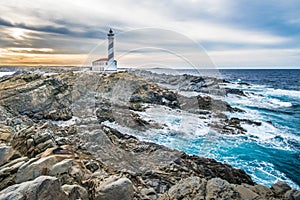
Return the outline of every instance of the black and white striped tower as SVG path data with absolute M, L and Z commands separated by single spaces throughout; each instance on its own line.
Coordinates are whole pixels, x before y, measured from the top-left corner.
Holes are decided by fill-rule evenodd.
M 110 66 L 114 66 L 115 65 L 114 62 L 114 34 L 112 30 L 113 29 L 110 29 L 108 35 L 107 33 L 108 39 L 108 64 L 109 68 Z

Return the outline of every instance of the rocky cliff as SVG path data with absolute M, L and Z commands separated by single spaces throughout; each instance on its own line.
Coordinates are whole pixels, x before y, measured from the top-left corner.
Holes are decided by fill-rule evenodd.
M 243 112 L 226 104 L 210 97 L 198 97 L 195 101 L 161 86 L 163 78 L 152 79 L 143 75 L 124 72 L 111 74 L 97 74 L 66 72 L 61 72 L 51 75 L 28 72 L 20 72 L 14 75 L 0 78 L 0 199 L 107 199 L 111 200 L 126 199 L 260 199 L 300 199 L 300 192 L 291 188 L 283 182 L 276 183 L 270 188 L 255 184 L 247 174 L 243 171 L 207 158 L 189 155 L 151 142 L 141 141 L 134 136 L 125 134 L 102 123 L 106 121 L 113 122 L 132 129 L 142 131 L 152 128 L 159 129 L 166 125 L 143 119 L 134 111 L 142 112 L 151 105 L 165 106 L 171 109 L 181 109 L 198 114 L 215 116 L 218 120 L 209 125 L 215 129 L 227 134 L 232 134 L 243 131 L 239 124 L 241 119 L 228 119 L 221 113 L 222 109 L 227 109 L 233 112 Z M 197 80 L 193 77 L 185 77 L 185 90 L 206 88 L 200 79 Z M 213 87 L 218 87 L 212 82 Z M 256 123 L 250 121 L 246 123 Z

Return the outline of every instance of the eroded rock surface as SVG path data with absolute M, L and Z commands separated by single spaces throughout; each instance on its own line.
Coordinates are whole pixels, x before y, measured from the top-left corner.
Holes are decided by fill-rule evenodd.
M 227 125 L 226 134 L 233 133 L 241 123 L 256 123 L 237 119 L 228 119 L 215 110 L 210 109 L 214 100 L 207 97 L 198 97 L 195 105 L 188 103 L 190 99 L 181 97 L 174 92 L 162 87 L 151 80 L 125 72 L 113 74 L 86 74 L 67 72 L 50 75 L 45 75 L 26 72 L 0 79 L 0 199 L 108 199 L 112 200 L 125 199 L 295 199 L 299 198 L 299 191 L 294 190 L 284 183 L 278 183 L 269 188 L 255 184 L 243 170 L 235 169 L 229 165 L 220 163 L 212 159 L 188 155 L 182 152 L 149 142 L 141 141 L 134 136 L 125 134 L 102 123 L 106 121 L 111 121 L 136 130 L 142 131 L 151 128 L 163 128 L 163 124 L 142 119 L 135 111 L 143 112 L 149 105 L 158 105 L 165 106 L 171 109 L 183 109 L 188 112 L 199 113 L 203 116 L 208 115 L 219 115 L 223 122 L 216 128 L 224 130 Z M 214 84 L 220 80 L 214 79 L 205 80 L 189 76 L 182 76 L 184 90 L 204 90 L 208 87 L 217 88 Z M 168 75 L 168 83 L 176 84 L 179 80 Z M 198 112 L 193 112 L 192 106 L 196 106 Z M 157 79 L 158 83 L 163 84 L 163 79 Z M 117 95 L 120 91 L 124 91 L 121 95 Z M 83 83 L 79 80 L 89 80 Z M 184 100 L 188 105 L 184 107 Z M 235 109 L 231 112 L 240 112 Z M 67 122 L 62 121 L 72 119 Z

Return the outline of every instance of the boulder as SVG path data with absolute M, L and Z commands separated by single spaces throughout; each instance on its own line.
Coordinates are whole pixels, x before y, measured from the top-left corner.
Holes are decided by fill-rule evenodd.
M 289 191 L 285 193 L 284 198 L 290 200 L 300 200 L 300 191 L 296 190 L 289 190 Z
M 148 199 L 157 199 L 157 195 L 156 191 L 152 188 L 143 188 L 141 191 L 141 193 L 143 197 L 143 198 Z
M 20 183 L 26 181 L 32 180 L 41 175 L 45 175 L 48 174 L 49 170 L 49 168 L 53 166 L 54 164 L 58 162 L 55 156 L 48 156 L 50 157 L 38 158 L 33 158 L 28 161 L 21 166 L 18 170 L 16 178 L 16 183 Z
M 13 134 L 11 128 L 7 126 L 3 125 L 0 124 L 0 142 L 1 140 L 7 143 L 8 142 L 11 140 Z
M 205 193 L 207 181 L 198 177 L 189 177 L 179 182 L 175 185 L 171 187 L 169 191 L 167 196 L 171 199 L 204 199 L 205 197 Z
M 67 173 L 67 174 L 72 172 L 73 163 L 72 155 L 50 155 L 50 156 L 39 158 L 33 158 L 28 161 L 25 163 L 18 169 L 16 179 L 16 183 L 20 183 L 25 181 L 32 180 L 37 177 L 41 175 L 49 175 L 56 176 L 60 174 Z
M 100 184 L 98 188 L 96 188 L 96 194 L 95 199 L 98 200 L 121 200 L 119 199 L 126 200 L 130 200 L 132 199 L 134 194 L 133 191 L 133 186 L 131 181 L 127 178 L 121 178 L 117 176 L 110 176 L 109 178 L 105 179 L 103 183 Z
M 27 157 L 22 157 L 11 161 L 5 164 L 0 167 L 0 182 L 1 182 L 0 186 L 0 190 L 1 190 L 11 185 L 15 184 L 15 181 L 16 173 L 19 167 L 25 163 L 28 159 Z
M 226 94 L 233 94 L 242 96 L 246 96 L 242 90 L 238 89 L 230 88 L 226 88 Z
M 246 200 L 253 200 L 258 198 L 260 196 L 254 192 L 250 189 L 242 185 L 237 185 L 237 187 L 236 188 L 241 198 L 241 199 Z
M 218 178 L 212 178 L 207 182 L 206 189 L 206 200 L 221 199 L 241 199 L 241 198 L 238 191 L 235 189 L 234 185 L 230 184 L 225 180 Z
M 84 200 L 88 200 L 89 198 L 89 197 L 88 193 L 86 189 L 79 185 L 68 185 L 66 184 L 61 187 L 64 192 L 68 195 L 68 199 L 71 200 L 77 200 L 79 199 Z
M 54 176 L 65 173 L 68 173 L 72 167 L 73 161 L 73 159 L 66 159 L 64 160 L 63 160 L 57 163 L 52 166 L 51 167 L 49 173 L 50 175 Z
M 273 193 L 268 187 L 261 185 L 256 185 L 252 187 L 251 190 L 256 193 L 260 195 L 262 197 L 266 198 L 266 199 L 272 196 L 273 194 Z
M 8 146 L 4 144 L 0 144 L 0 166 L 8 162 L 8 160 L 12 157 L 14 153 L 12 147 Z
M 278 182 L 274 184 L 273 184 L 270 189 L 272 190 L 275 195 L 279 197 L 283 195 L 289 190 L 291 190 L 291 187 L 287 184 L 284 182 Z
M 39 200 L 65 200 L 67 199 L 67 195 L 61 190 L 60 184 L 57 178 L 53 177 L 45 176 L 41 176 L 33 180 L 25 182 L 11 186 L 1 191 L 0 192 L 0 199 L 5 199 L 22 200 L 26 199 Z

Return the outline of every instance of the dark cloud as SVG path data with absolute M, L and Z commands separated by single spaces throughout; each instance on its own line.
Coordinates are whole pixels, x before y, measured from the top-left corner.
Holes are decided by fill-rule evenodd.
M 8 21 L 3 19 L 0 17 L 0 26 L 4 26 L 13 27 L 14 25 Z
M 51 25 L 43 26 L 36 26 L 28 25 L 24 23 L 16 23 L 14 24 L 4 19 L 0 18 L 0 26 L 12 27 L 25 29 L 34 31 L 38 31 L 40 32 L 57 34 L 66 35 L 71 37 L 90 38 L 104 38 L 102 37 L 106 35 L 106 30 L 104 33 L 104 27 L 94 28 L 89 27 L 85 25 L 76 24 L 76 26 L 73 25 L 75 24 L 70 24 L 74 26 L 65 27 L 67 26 L 61 26 L 59 23 L 58 26 L 49 26 Z M 63 24 L 68 25 L 67 21 Z

